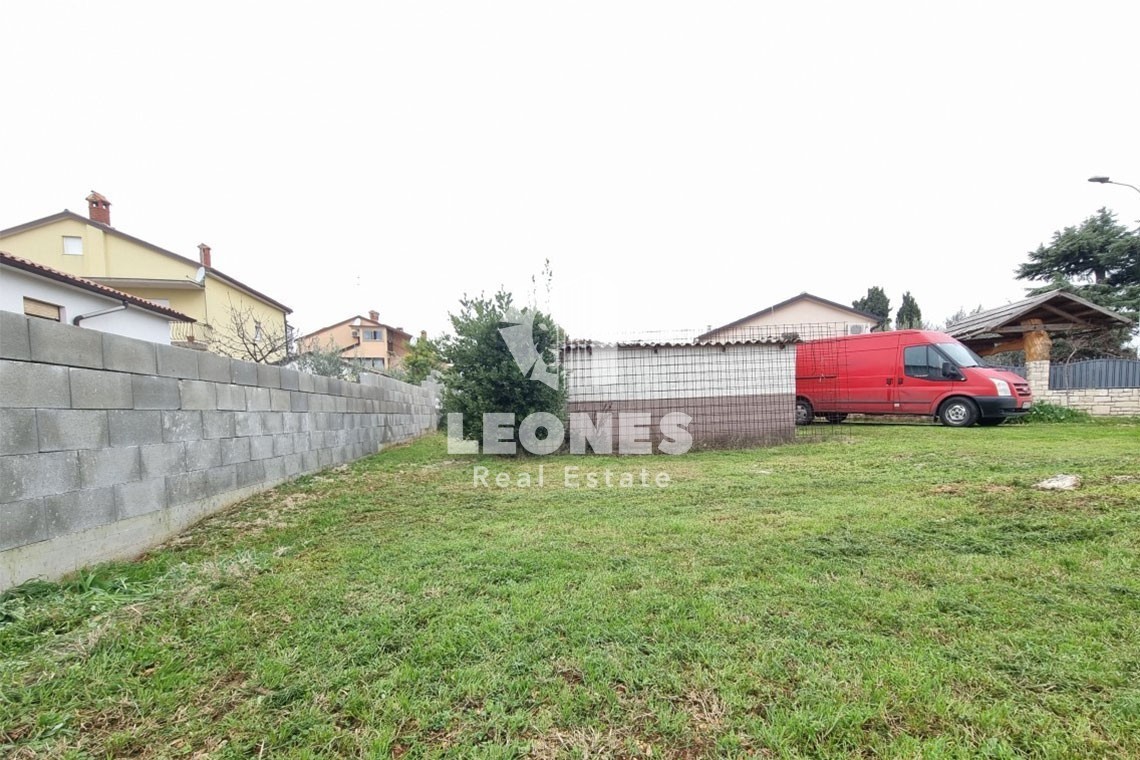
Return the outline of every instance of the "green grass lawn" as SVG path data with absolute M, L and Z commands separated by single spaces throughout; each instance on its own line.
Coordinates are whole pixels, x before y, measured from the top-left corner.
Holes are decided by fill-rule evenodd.
M 845 757 L 1140 757 L 1140 426 L 1133 422 L 953 430 L 934 426 L 842 425 L 822 440 L 776 448 L 636 458 L 560 457 L 477 461 L 493 472 L 545 474 L 543 488 L 474 488 L 472 459 L 454 461 L 437 436 L 277 488 L 209 521 L 138 562 L 107 565 L 63 584 L 27 584 L 0 601 L 0 753 L 18 757 Z M 596 471 L 669 473 L 668 487 L 566 489 L 562 467 Z M 1081 474 L 1085 484 L 1076 492 L 1039 492 L 1031 484 L 1060 472 Z

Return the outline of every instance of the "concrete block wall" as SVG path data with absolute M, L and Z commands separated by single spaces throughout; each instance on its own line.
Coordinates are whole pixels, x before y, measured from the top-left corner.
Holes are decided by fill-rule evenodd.
M 239 361 L 213 354 L 152 343 L 0 311 L 0 591 L 33 577 L 56 578 L 94 562 L 133 556 L 174 535 L 199 518 L 284 480 L 375 453 L 386 443 L 403 441 L 435 428 L 437 388 L 408 385 L 383 376 L 366 375 L 356 383 Z
M 1096 416 L 1140 416 L 1140 388 L 1100 388 L 1055 390 L 1049 388 L 1050 361 L 1034 361 L 1026 363 L 1027 378 L 1033 393 L 1035 402 L 1045 402 L 1069 408 L 1082 410 Z

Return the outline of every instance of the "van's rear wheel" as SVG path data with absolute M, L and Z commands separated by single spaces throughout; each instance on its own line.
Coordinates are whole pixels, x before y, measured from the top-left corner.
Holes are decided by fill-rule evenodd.
M 951 398 L 941 405 L 938 416 L 942 425 L 953 427 L 968 427 L 972 425 L 978 420 L 979 414 L 977 405 L 971 400 L 967 398 Z
M 807 399 L 797 397 L 795 407 L 795 424 L 799 426 L 804 426 L 812 423 L 814 416 L 814 411 L 812 405 Z

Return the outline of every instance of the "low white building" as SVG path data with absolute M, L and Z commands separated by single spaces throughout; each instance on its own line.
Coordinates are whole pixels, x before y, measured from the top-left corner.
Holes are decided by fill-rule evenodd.
M 0 310 L 21 314 L 28 317 L 46 319 L 162 344 L 170 344 L 170 322 L 195 322 L 192 318 L 163 305 L 0 251 Z
M 636 413 L 649 414 L 652 427 L 650 436 L 655 446 L 661 441 L 660 421 L 667 415 L 679 413 L 691 419 L 687 426 L 695 447 L 751 446 L 784 443 L 794 439 L 796 340 L 774 337 L 754 340 L 675 342 L 637 341 L 613 343 L 574 341 L 562 347 L 562 360 L 566 375 L 567 408 L 570 413 L 588 413 L 596 425 L 599 415 Z M 619 429 L 614 425 L 615 451 Z

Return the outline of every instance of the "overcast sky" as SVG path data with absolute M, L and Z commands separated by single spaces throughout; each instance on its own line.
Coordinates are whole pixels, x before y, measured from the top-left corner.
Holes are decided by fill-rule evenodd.
M 531 277 L 551 260 L 554 316 L 576 337 L 723 324 L 806 290 L 844 304 L 881 284 L 897 309 L 903 290 L 912 290 L 927 320 L 939 322 L 962 306 L 997 306 L 1024 294 L 1012 271 L 1035 246 L 1106 205 L 1130 225 L 1140 218 L 1140 193 L 1085 182 L 1094 173 L 1140 185 L 1140 2 L 539 3 L 125 3 L 3 2 L 0 65 L 6 106 L 0 124 L 0 229 L 68 208 L 85 214 L 84 196 L 93 188 L 110 198 L 116 228 L 193 258 L 201 241 L 212 245 L 214 266 L 294 308 L 293 322 L 304 331 L 375 308 L 389 324 L 439 333 L 462 295 L 506 287 L 525 301 Z

